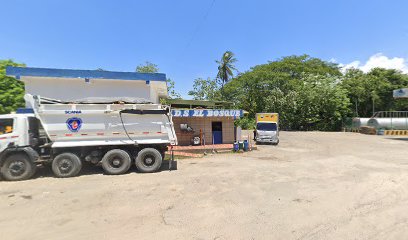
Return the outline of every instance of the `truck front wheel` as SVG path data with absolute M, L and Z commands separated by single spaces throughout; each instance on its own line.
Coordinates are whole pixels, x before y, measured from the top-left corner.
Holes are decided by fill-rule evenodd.
M 77 155 L 72 153 L 66 152 L 67 153 L 62 153 L 56 156 L 52 162 L 52 170 L 57 177 L 62 178 L 72 177 L 78 175 L 82 167 L 82 163 L 78 156 Z
M 162 156 L 160 152 L 157 149 L 153 148 L 143 148 L 138 154 L 135 161 L 135 164 L 138 170 L 144 173 L 148 173 L 155 172 L 161 167 L 162 161 Z
M 36 171 L 36 167 L 34 163 L 30 160 L 26 154 L 22 153 L 16 153 L 7 157 L 3 163 L 3 164 L 0 171 L 5 180 L 11 181 L 15 181 L 24 180 L 31 178 L 34 175 Z
M 123 150 L 119 149 L 114 149 L 107 152 L 102 159 L 101 163 L 104 170 L 106 174 L 109 174 L 114 175 L 126 173 L 129 169 L 131 165 L 131 158 L 127 152 Z

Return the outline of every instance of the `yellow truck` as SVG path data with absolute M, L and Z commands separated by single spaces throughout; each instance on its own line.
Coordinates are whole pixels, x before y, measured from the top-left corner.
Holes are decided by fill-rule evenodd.
M 254 137 L 257 144 L 264 143 L 270 143 L 276 146 L 279 142 L 279 114 L 277 113 L 257 113 L 256 116 L 256 124 L 255 135 Z

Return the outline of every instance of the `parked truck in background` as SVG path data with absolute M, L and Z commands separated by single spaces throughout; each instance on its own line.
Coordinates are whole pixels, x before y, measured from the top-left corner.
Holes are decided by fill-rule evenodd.
M 133 162 L 140 172 L 154 172 L 159 169 L 168 146 L 176 145 L 177 141 L 169 107 L 158 104 L 153 104 L 134 99 L 99 99 L 78 101 L 69 103 L 27 94 L 24 99 L 32 106 L 32 113 L 20 113 L 4 115 L 0 115 L 0 172 L 3 179 L 10 180 L 26 180 L 35 174 L 38 165 L 51 165 L 52 170 L 57 177 L 72 177 L 78 175 L 84 162 L 101 165 L 106 174 L 122 174 L 128 171 Z
M 279 142 L 279 114 L 277 113 L 257 113 L 256 116 L 255 140 L 257 144 L 262 143 L 270 143 L 276 146 Z

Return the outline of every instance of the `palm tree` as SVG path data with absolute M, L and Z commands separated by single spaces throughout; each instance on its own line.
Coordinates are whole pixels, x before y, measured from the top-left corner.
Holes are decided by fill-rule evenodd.
M 226 84 L 229 80 L 229 79 L 233 77 L 233 71 L 237 70 L 234 65 L 234 63 L 238 60 L 234 57 L 234 53 L 230 51 L 226 51 L 223 55 L 220 61 L 216 60 L 216 62 L 218 65 L 218 70 L 217 77 L 221 82 L 221 93 L 223 90 L 224 84 Z

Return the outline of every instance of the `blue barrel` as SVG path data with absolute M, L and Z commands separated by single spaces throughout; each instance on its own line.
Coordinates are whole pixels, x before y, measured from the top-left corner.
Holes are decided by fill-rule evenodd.
M 239 146 L 238 142 L 234 142 L 233 145 L 233 151 L 237 152 L 239 150 Z
M 244 140 L 243 145 L 243 149 L 244 151 L 248 151 L 249 147 L 249 143 L 248 140 Z

